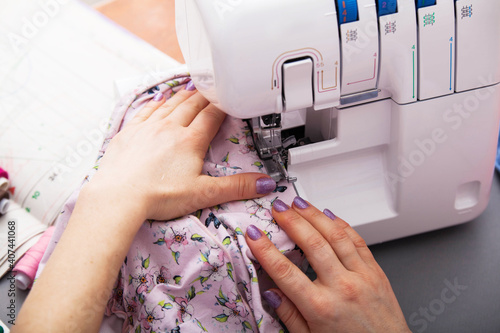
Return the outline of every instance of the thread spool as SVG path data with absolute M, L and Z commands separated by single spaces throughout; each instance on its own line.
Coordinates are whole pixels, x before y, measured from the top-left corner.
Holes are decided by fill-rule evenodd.
M 8 192 L 6 192 L 0 195 L 0 216 L 6 214 L 7 211 L 10 205 L 10 199 L 9 201 L 10 196 Z
M 0 177 L 0 196 L 2 196 L 8 191 L 9 187 L 10 184 L 8 179 L 4 177 Z
M 15 274 L 16 284 L 19 289 L 25 290 L 31 287 L 37 271 L 40 262 L 42 258 L 44 253 L 47 248 L 53 233 L 54 227 L 52 226 L 47 229 L 35 245 L 30 248 L 18 262 L 15 266 L 13 270 Z
M 2 177 L 8 179 L 9 179 L 8 172 L 3 169 L 0 166 L 0 177 Z
M 10 206 L 10 200 L 8 199 L 1 199 L 0 202 L 0 216 L 6 214 Z

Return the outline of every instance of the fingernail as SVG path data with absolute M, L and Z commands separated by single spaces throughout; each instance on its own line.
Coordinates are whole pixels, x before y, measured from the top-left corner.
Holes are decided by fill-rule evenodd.
M 254 241 L 259 239 L 262 235 L 262 234 L 259 229 L 255 226 L 253 225 L 249 225 L 246 230 L 246 232 L 250 239 L 254 240 Z
M 158 102 L 162 100 L 163 98 L 163 93 L 158 93 L 154 96 L 153 101 Z
M 282 201 L 280 199 L 276 199 L 273 204 L 274 209 L 278 212 L 283 212 L 289 209 L 289 207 Z
M 323 213 L 332 220 L 335 220 L 336 218 L 336 217 L 333 212 L 332 213 L 329 209 L 325 209 L 324 208 Z
M 298 196 L 296 196 L 293 201 L 294 205 L 301 209 L 305 209 L 305 208 L 309 207 L 309 205 L 305 200 Z
M 190 91 L 192 91 L 196 89 L 196 88 L 192 80 L 188 82 L 185 87 L 185 90 Z
M 282 301 L 281 297 L 275 292 L 270 290 L 263 292 L 263 297 L 272 308 L 275 309 L 279 307 L 281 305 Z
M 264 177 L 265 178 L 261 178 L 257 179 L 256 184 L 256 189 L 258 194 L 266 194 L 270 193 L 276 189 L 276 183 L 272 178 Z

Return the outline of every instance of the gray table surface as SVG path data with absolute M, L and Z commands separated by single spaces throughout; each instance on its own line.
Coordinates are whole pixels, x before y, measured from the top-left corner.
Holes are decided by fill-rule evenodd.
M 484 213 L 474 220 L 461 225 L 385 243 L 370 247 L 376 259 L 388 276 L 412 332 L 496 333 L 500 332 L 500 176 L 497 171 L 494 176 L 489 204 Z M 455 294 L 449 292 L 452 288 Z M 408 319 L 413 318 L 413 323 Z
M 457 226 L 393 241 L 371 247 L 376 259 L 388 276 L 411 330 L 418 333 L 446 332 L 463 333 L 467 332 L 496 333 L 500 331 L 500 175 L 496 172 L 491 192 L 490 202 L 485 212 L 473 221 Z M 0 282 L 0 320 L 7 324 L 7 306 L 12 298 L 8 298 L 9 281 L 4 277 Z M 17 313 L 27 293 L 17 289 L 16 300 Z

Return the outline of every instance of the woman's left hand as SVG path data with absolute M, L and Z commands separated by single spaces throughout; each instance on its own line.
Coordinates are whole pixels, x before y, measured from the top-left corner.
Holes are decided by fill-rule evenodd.
M 202 208 L 233 200 L 262 196 L 276 187 L 275 181 L 260 173 L 244 174 L 219 178 L 202 175 L 202 168 L 208 147 L 226 116 L 195 91 L 181 90 L 167 102 L 161 94 L 149 102 L 111 141 L 96 174 L 82 189 L 67 226 L 50 259 L 23 306 L 15 328 L 19 332 L 48 331 L 81 332 L 98 331 L 113 284 L 137 231 L 146 218 L 164 220 L 175 218 Z
M 248 173 L 225 177 L 212 177 L 202 174 L 204 159 L 210 143 L 218 131 L 225 117 L 224 113 L 211 104 L 199 93 L 195 91 L 182 90 L 168 100 L 158 94 L 155 100 L 150 101 L 112 140 L 102 160 L 98 171 L 90 183 L 90 188 L 95 188 L 123 204 L 131 205 L 141 212 L 143 218 L 163 220 L 175 218 L 203 208 L 230 201 L 259 197 L 275 189 L 275 182 L 267 176 L 259 173 Z

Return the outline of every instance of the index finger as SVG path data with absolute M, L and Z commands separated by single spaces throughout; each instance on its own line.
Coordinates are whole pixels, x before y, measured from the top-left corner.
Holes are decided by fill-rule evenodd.
M 186 104 L 192 104 L 196 104 L 196 100 L 194 103 L 192 99 L 191 102 L 188 102 L 192 97 L 197 95 L 197 91 L 189 91 L 185 89 L 181 89 L 183 90 L 178 91 L 175 95 L 165 101 L 163 104 L 148 115 L 148 119 L 152 121 L 158 121 L 165 118 L 173 112 L 177 108 L 182 105 L 186 106 Z
M 316 295 L 316 285 L 294 264 L 276 248 L 274 244 L 266 237 L 261 237 L 265 235 L 257 227 L 250 225 L 247 229 L 245 237 L 252 252 L 262 267 L 274 281 L 282 292 L 301 310 L 301 305 L 308 305 L 310 302 L 310 295 Z
M 196 116 L 192 122 L 189 127 L 194 130 L 204 135 L 207 143 L 207 145 L 211 142 L 217 133 L 225 118 L 226 114 L 212 104 L 209 104 Z

